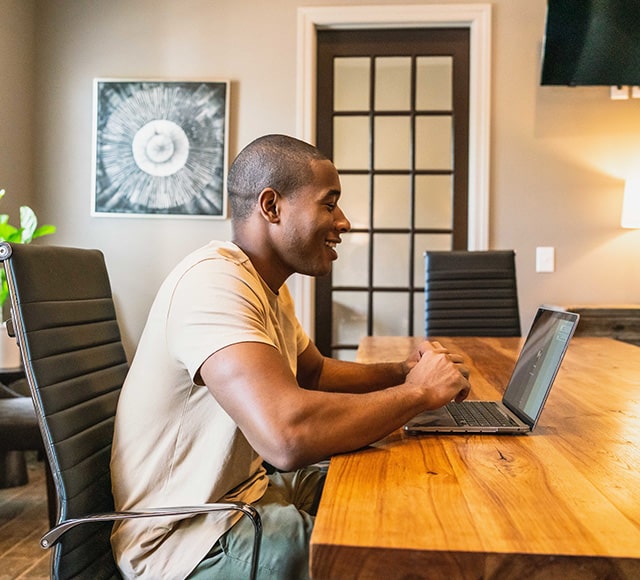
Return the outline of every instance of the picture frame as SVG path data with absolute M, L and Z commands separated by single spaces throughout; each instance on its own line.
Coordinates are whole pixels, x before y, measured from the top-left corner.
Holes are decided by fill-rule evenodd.
M 230 84 L 229 80 L 148 80 L 96 78 L 94 82 L 93 157 L 91 215 L 104 217 L 227 218 L 226 174 L 228 159 L 229 96 Z

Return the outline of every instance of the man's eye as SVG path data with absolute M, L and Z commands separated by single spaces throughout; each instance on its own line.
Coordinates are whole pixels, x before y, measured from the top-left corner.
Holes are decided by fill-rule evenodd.
M 331 203 L 327 203 L 326 206 L 330 209 L 328 210 L 333 211 L 335 209 L 336 205 L 336 204 Z

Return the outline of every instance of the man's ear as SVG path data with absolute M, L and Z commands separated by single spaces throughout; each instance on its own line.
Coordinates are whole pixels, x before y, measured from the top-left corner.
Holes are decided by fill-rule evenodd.
M 278 223 L 280 220 L 279 210 L 280 196 L 278 192 L 271 188 L 265 188 L 259 195 L 258 199 L 261 215 L 271 223 Z

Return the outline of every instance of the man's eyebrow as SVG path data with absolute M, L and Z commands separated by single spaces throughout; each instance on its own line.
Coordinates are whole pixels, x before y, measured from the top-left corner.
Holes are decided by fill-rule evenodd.
M 324 199 L 327 199 L 331 197 L 335 197 L 339 198 L 341 195 L 341 191 L 339 190 L 331 189 L 333 190 L 329 190 L 324 196 Z

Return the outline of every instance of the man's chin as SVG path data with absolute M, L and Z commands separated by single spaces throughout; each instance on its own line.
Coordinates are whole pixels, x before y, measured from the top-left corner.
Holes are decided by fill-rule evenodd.
M 327 265 L 320 265 L 312 266 L 310 265 L 303 270 L 298 273 L 305 275 L 313 277 L 322 277 L 329 274 L 332 270 L 332 263 Z

